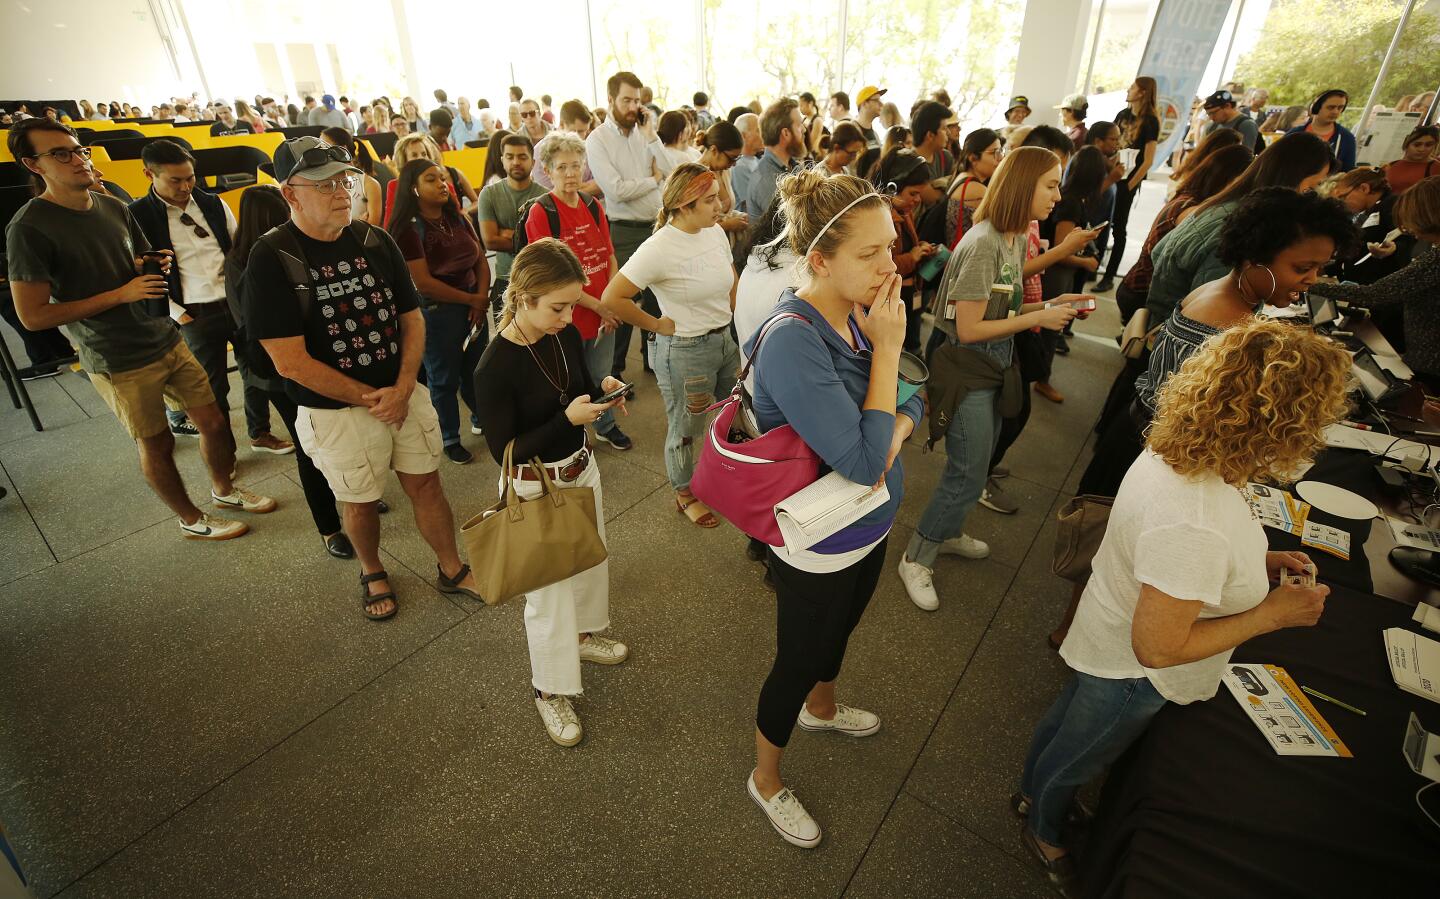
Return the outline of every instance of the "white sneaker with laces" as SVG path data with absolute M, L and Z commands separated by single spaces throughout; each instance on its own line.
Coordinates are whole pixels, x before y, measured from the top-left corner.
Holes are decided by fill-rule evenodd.
M 625 661 L 628 657 L 628 647 L 624 644 L 604 636 L 596 634 L 590 634 L 587 639 L 580 643 L 580 660 L 605 665 L 616 665 Z
M 959 537 L 944 541 L 941 546 L 939 552 L 948 555 L 955 555 L 974 560 L 984 559 L 990 555 L 990 547 L 984 542 L 962 533 Z
M 249 526 L 245 523 L 212 516 L 202 513 L 199 519 L 192 524 L 187 524 L 182 520 L 178 521 L 184 536 L 189 539 L 218 541 L 238 537 L 248 532 Z
M 813 848 L 820 843 L 822 835 L 819 825 L 808 813 L 795 795 L 787 788 L 783 788 L 769 800 L 764 799 L 756 787 L 753 770 L 747 781 L 747 792 L 766 815 L 775 831 L 785 840 L 793 845 L 808 849 Z
M 916 606 L 925 611 L 933 611 L 939 608 L 939 599 L 933 585 L 933 574 L 931 569 L 903 557 L 897 570 L 909 597 Z
M 215 494 L 212 488 L 211 494 L 214 501 L 217 505 L 237 511 L 259 514 L 270 512 L 277 508 L 277 503 L 273 498 L 264 496 L 242 488 L 232 486 L 232 492 L 227 496 L 222 497 Z
M 536 695 L 535 704 L 549 736 L 556 744 L 567 747 L 576 745 L 581 740 L 583 733 L 580 721 L 568 697 L 553 695 L 547 699 Z
M 872 735 L 880 729 L 880 718 L 871 712 L 837 703 L 837 712 L 833 719 L 828 720 L 819 718 L 811 714 L 806 706 L 802 706 L 797 722 L 802 729 L 809 731 L 834 731 L 854 737 L 863 737 Z

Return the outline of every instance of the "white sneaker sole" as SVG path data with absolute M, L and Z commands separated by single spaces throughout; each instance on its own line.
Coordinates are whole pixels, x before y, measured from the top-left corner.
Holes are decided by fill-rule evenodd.
M 247 524 L 236 530 L 225 532 L 219 532 L 213 531 L 203 534 L 181 529 L 185 539 L 205 541 L 222 541 L 236 538 L 248 533 L 249 529 Z
M 806 724 L 803 719 L 797 719 L 797 724 L 803 730 L 814 732 L 833 732 L 856 738 L 871 736 L 881 730 L 881 724 L 878 719 L 873 727 L 860 730 L 850 730 L 828 725 L 814 725 Z
M 563 747 L 572 747 L 578 744 L 584 737 L 583 726 L 577 729 L 577 733 L 573 739 L 567 740 L 559 736 L 550 729 L 542 714 L 541 719 L 543 728 L 550 739 L 557 745 Z
M 268 504 L 263 506 L 252 508 L 246 508 L 243 504 L 233 504 L 225 502 L 212 496 L 212 501 L 215 506 L 235 512 L 254 514 L 266 514 L 272 512 L 278 507 L 278 503 L 272 498 Z
M 747 779 L 747 791 L 753 800 L 760 808 L 766 819 L 775 831 L 787 842 L 798 847 L 806 849 L 812 849 L 819 845 L 823 837 L 823 830 L 811 841 L 790 834 L 781 828 L 770 814 L 767 804 L 760 795 L 754 784 L 753 775 Z
M 612 666 L 621 664 L 628 660 L 628 651 L 625 656 L 616 657 L 610 656 L 600 657 L 581 655 L 581 662 L 588 662 L 601 665 Z
M 295 452 L 293 443 L 290 447 L 283 449 L 276 449 L 252 445 L 250 450 L 255 453 L 265 453 L 279 455 L 287 455 Z

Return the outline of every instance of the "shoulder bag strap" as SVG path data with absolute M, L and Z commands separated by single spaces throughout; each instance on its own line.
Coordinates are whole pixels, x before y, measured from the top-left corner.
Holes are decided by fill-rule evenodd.
M 307 320 L 313 303 L 313 288 L 310 280 L 308 263 L 298 241 L 283 223 L 265 233 L 259 240 L 270 246 L 277 254 L 287 278 L 290 282 L 303 320 Z
M 804 316 L 797 313 L 787 312 L 777 314 L 773 316 L 763 324 L 757 335 L 754 347 L 743 369 L 740 373 L 732 396 L 737 395 L 743 388 L 744 383 L 759 356 L 764 337 L 768 334 L 772 327 L 784 319 L 796 319 L 811 324 L 810 320 Z

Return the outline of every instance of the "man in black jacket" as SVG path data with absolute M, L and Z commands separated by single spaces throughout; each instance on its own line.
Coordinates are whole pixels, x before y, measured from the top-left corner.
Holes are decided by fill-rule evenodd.
M 130 205 L 131 212 L 153 248 L 174 250 L 175 258 L 167 278 L 169 294 L 147 302 L 147 310 L 158 317 L 169 317 L 179 325 L 185 341 L 206 372 L 219 409 L 229 417 L 227 348 L 236 331 L 227 309 L 223 266 L 238 223 L 221 198 L 197 187 L 193 155 L 181 145 L 167 140 L 155 140 L 143 147 L 142 158 L 152 190 Z M 245 412 L 252 450 L 280 454 L 293 452 L 293 443 L 272 435 L 265 392 L 247 382 L 247 362 L 242 351 L 236 355 L 244 385 Z M 178 436 L 198 436 L 198 431 L 181 410 L 166 409 L 172 433 Z

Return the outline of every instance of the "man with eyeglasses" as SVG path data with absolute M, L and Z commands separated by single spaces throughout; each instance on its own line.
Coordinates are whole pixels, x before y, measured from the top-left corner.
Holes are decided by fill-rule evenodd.
M 143 273 L 151 245 L 123 202 L 91 190 L 95 179 L 88 148 L 81 147 L 74 131 L 62 123 L 35 118 L 10 129 L 8 149 L 43 186 L 43 192 L 23 206 L 7 228 L 8 272 L 19 318 L 32 331 L 62 325 L 79 347 L 80 361 L 95 388 L 138 445 L 143 474 L 156 494 L 176 513 L 185 538 L 222 541 L 246 533 L 247 524 L 206 514 L 191 501 L 173 459 L 174 440 L 164 415 L 166 395 L 177 400 L 200 431 L 201 452 L 210 475 L 212 502 L 226 510 L 260 513 L 273 511 L 276 501 L 233 485 L 234 454 L 228 430 L 204 371 L 171 323 L 147 313 L 144 302 L 165 297 L 165 275 Z M 150 257 L 168 269 L 174 254 L 159 250 Z
M 479 599 L 473 576 L 458 555 L 452 512 L 438 477 L 442 449 L 438 418 L 427 391 L 415 387 L 425 345 L 425 326 L 416 289 L 402 253 L 390 235 L 361 221 L 352 222 L 350 193 L 361 170 L 351 165 L 348 151 L 308 136 L 283 142 L 274 156 L 275 175 L 291 210 L 292 220 L 264 235 L 253 248 L 240 286 L 247 332 L 259 341 L 286 382 L 286 393 L 298 406 L 296 437 L 343 505 L 344 528 L 361 563 L 360 587 L 365 616 L 375 621 L 395 615 L 397 600 L 381 562 L 378 503 L 392 468 L 412 503 L 417 529 L 436 554 L 439 590 Z
M 227 308 L 223 266 L 238 227 L 234 215 L 219 197 L 197 186 L 193 154 L 175 141 L 156 139 L 142 148 L 142 161 L 152 189 L 129 206 L 153 250 L 173 250 L 174 260 L 167 277 L 169 296 L 146 304 L 151 314 L 172 319 L 180 328 L 185 342 L 204 369 L 218 405 L 227 420 L 230 411 L 227 345 L 235 343 L 236 328 Z M 293 443 L 272 435 L 266 392 L 254 383 L 242 348 L 235 354 L 243 386 L 245 418 L 252 451 L 285 454 L 293 452 Z M 181 409 L 167 408 L 171 432 L 177 436 L 199 437 L 199 431 Z

